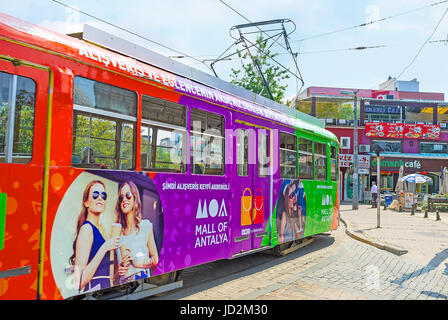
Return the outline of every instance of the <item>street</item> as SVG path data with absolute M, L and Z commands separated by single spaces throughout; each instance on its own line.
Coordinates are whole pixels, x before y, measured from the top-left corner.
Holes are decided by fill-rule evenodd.
M 345 226 L 341 224 L 339 229 L 325 235 L 317 235 L 311 244 L 285 256 L 281 257 L 260 253 L 233 260 L 224 260 L 197 267 L 183 273 L 180 278 L 184 283 L 184 287 L 174 292 L 150 299 L 163 300 L 265 300 L 363 300 L 446 299 L 448 295 L 448 277 L 443 270 L 419 264 L 403 255 L 399 256 L 353 239 L 345 233 Z

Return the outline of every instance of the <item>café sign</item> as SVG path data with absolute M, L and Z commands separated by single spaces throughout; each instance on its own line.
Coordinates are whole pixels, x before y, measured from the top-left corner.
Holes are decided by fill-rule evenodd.
M 389 106 L 369 105 L 365 105 L 364 110 L 365 113 L 384 114 L 400 114 L 401 112 L 401 110 L 399 106 Z
M 441 166 L 446 166 L 447 160 L 439 158 L 440 159 L 428 158 L 408 158 L 396 156 L 397 157 L 381 157 L 380 167 L 382 171 L 398 171 L 402 165 L 406 173 L 412 173 L 425 171 L 428 172 L 440 172 Z M 373 157 L 371 163 L 371 170 L 376 170 L 377 162 L 377 158 Z
M 381 160 L 380 165 L 383 168 L 394 168 L 399 169 L 402 165 L 405 169 L 405 170 L 410 168 L 421 169 L 422 165 L 421 160 L 414 160 L 404 161 L 400 159 L 401 160 L 396 160 L 384 159 L 386 160 Z M 376 157 L 372 162 L 372 167 L 376 167 L 377 166 L 377 162 Z

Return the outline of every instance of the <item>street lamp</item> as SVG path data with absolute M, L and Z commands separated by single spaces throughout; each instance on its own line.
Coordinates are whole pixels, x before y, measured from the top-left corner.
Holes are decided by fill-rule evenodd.
M 353 97 L 354 99 L 354 119 L 353 152 L 353 170 L 354 168 L 353 177 L 353 191 L 352 206 L 352 210 L 359 210 L 359 202 L 358 198 L 359 194 L 358 181 L 358 171 L 359 173 L 358 166 L 358 131 L 357 108 L 357 95 L 359 90 L 340 90 L 340 94 Z

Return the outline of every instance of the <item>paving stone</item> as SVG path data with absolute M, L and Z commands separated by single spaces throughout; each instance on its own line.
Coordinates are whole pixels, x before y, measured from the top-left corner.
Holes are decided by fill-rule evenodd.
M 327 246 L 303 255 L 294 253 L 278 259 L 279 263 L 269 262 L 269 266 L 257 265 L 257 272 L 241 271 L 214 283 L 197 288 L 195 293 L 180 296 L 180 299 L 251 299 L 255 300 L 274 299 L 289 299 L 296 300 L 319 299 L 383 299 L 412 300 L 429 299 L 446 300 L 448 295 L 448 275 L 444 274 L 448 260 L 444 259 L 442 243 L 448 243 L 448 223 L 435 224 L 421 217 L 392 213 L 382 216 L 382 229 L 371 228 L 376 225 L 376 211 L 360 206 L 359 212 L 343 211 L 342 218 L 355 220 L 358 229 L 369 235 L 369 239 L 375 239 L 405 247 L 409 252 L 399 257 L 392 253 L 352 239 L 347 236 L 343 225 L 330 236 L 336 240 Z

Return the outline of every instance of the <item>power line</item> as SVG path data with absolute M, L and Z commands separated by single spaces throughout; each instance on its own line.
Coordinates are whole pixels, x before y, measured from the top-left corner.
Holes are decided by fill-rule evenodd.
M 430 35 L 421 46 L 414 57 L 411 61 L 402 71 L 397 78 L 398 80 L 404 72 L 412 65 L 419 55 L 423 49 L 424 47 L 429 41 L 435 33 L 443 19 L 448 11 L 448 6 L 437 23 L 435 27 Z
M 282 23 L 284 37 L 285 39 L 286 48 L 275 39 L 271 46 L 276 43 L 286 50 L 288 53 L 292 55 L 293 59 L 296 69 L 297 74 L 293 74 L 295 78 L 300 80 L 302 84 L 302 88 L 304 85 L 304 81 L 297 63 L 296 59 L 297 55 L 292 52 L 289 42 L 288 38 L 291 33 L 295 31 L 295 23 L 288 19 L 294 26 L 294 30 L 288 34 L 286 32 Z M 270 38 L 270 36 L 257 25 L 256 25 L 251 21 L 235 9 L 222 0 L 218 0 L 223 4 L 231 10 L 247 21 L 251 24 L 255 25 L 255 27 Z M 292 73 L 288 68 L 286 68 L 271 56 L 262 50 L 261 51 L 262 53 L 276 63 L 285 69 L 287 72 Z M 246 39 L 249 43 L 260 51 L 260 49 L 254 44 L 247 39 Z M 240 31 L 240 41 L 242 35 Z M 249 48 L 246 48 L 249 53 L 250 54 Z
M 436 2 L 428 5 L 417 8 L 411 10 L 386 17 L 381 19 L 375 20 L 369 22 L 354 26 L 344 28 L 333 31 L 320 34 L 313 36 L 291 41 L 289 42 L 300 42 L 311 39 L 340 32 L 347 30 L 353 29 L 359 27 L 370 25 L 378 22 L 386 20 L 403 15 L 422 10 L 429 7 L 439 5 L 448 2 L 448 0 Z M 309 54 L 331 52 L 335 52 L 342 51 L 353 50 L 353 48 L 347 48 L 343 49 L 334 49 L 314 51 L 302 52 L 298 52 L 298 54 Z M 231 7 L 223 1 L 219 0 L 221 2 L 248 22 L 251 20 L 248 19 L 235 9 Z M 427 43 L 443 42 L 448 43 L 448 36 L 446 40 L 440 40 L 430 41 Z M 388 45 L 382 45 L 378 47 L 391 47 Z M 375 46 L 371 48 L 375 48 L 379 46 Z M 210 55 L 213 56 L 218 56 L 216 55 Z M 278 54 L 283 54 L 282 52 Z M 370 49 L 371 47 L 366 48 Z
M 394 47 L 399 47 L 405 45 L 407 46 L 411 44 L 408 43 L 399 43 L 395 44 L 390 44 L 366 46 L 362 46 L 346 48 L 332 49 L 317 50 L 311 51 L 297 52 L 298 55 L 305 54 L 310 54 L 329 53 L 333 52 L 352 51 L 361 51 L 371 49 L 387 48 Z M 237 60 L 240 58 L 230 58 L 230 57 L 245 51 L 242 49 L 225 57 L 223 60 Z M 448 38 L 446 39 L 435 40 L 427 42 L 430 44 L 435 43 L 443 43 L 448 44 Z M 210 57 L 210 59 L 204 59 L 210 61 L 217 60 L 211 58 L 217 56 L 216 54 L 214 55 L 194 56 L 197 57 Z M 170 56 L 170 58 L 186 58 L 183 56 Z M 290 53 L 276 53 L 276 55 L 285 55 Z M 196 62 L 189 65 L 196 65 L 200 63 Z
M 219 1 L 234 12 L 244 19 L 248 22 L 252 24 L 253 22 L 239 12 L 235 9 L 222 0 L 217 0 Z M 259 31 L 263 33 L 267 36 L 269 37 L 269 35 L 263 30 L 259 27 L 257 25 L 256 27 Z M 275 40 L 274 40 L 276 43 L 286 50 L 288 49 L 283 46 L 283 45 Z M 292 33 L 291 31 L 290 35 Z
M 373 46 L 362 46 L 347 48 L 337 49 L 319 50 L 313 51 L 299 52 L 299 54 L 305 54 L 324 53 L 332 52 L 349 51 L 358 51 L 370 49 L 375 49 L 379 48 L 390 47 L 387 45 L 377 45 Z
M 71 6 L 68 5 L 57 0 L 51 0 L 54 2 L 71 9 L 92 18 L 121 30 L 138 37 L 152 43 L 162 47 L 176 53 L 185 57 L 187 57 L 199 62 L 209 68 L 211 68 L 209 66 L 202 61 L 191 56 L 183 53 L 175 49 L 169 47 L 163 44 L 138 34 L 132 31 L 123 28 L 119 26 L 109 22 L 105 20 L 88 13 Z
M 329 35 L 349 30 L 354 29 L 361 27 L 365 27 L 369 25 L 390 19 L 400 16 L 408 14 L 425 9 L 426 8 L 433 6 L 435 6 L 448 2 L 448 0 L 445 0 L 437 2 L 428 5 L 417 8 L 407 11 L 393 15 L 388 16 L 380 19 L 374 20 L 368 22 L 353 26 L 343 28 L 332 31 L 319 34 L 313 36 L 307 37 L 298 40 L 294 40 L 290 42 L 299 42 Z

